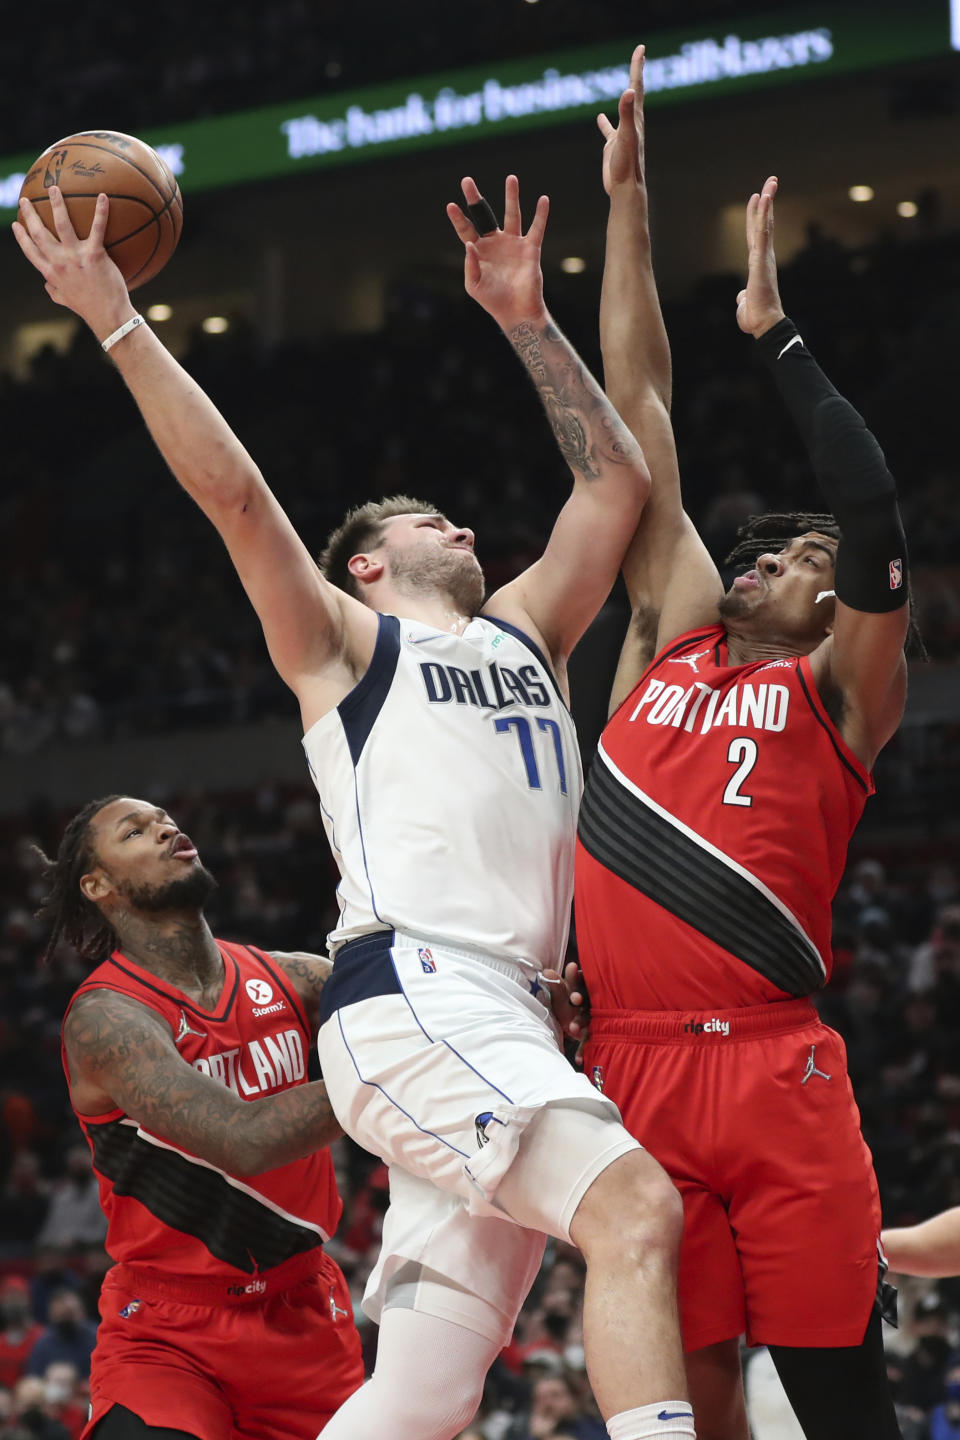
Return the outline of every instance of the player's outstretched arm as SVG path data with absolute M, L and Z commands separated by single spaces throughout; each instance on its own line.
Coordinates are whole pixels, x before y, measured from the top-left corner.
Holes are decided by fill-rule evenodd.
M 610 200 L 600 315 L 600 334 L 607 394 L 643 448 L 651 474 L 651 492 L 636 533 L 624 561 L 623 572 L 636 622 L 628 632 L 611 702 L 612 710 L 631 689 L 654 651 L 688 629 L 714 621 L 722 587 L 718 572 L 683 507 L 676 448 L 670 417 L 672 382 L 670 350 L 654 278 L 645 171 L 645 143 L 643 75 L 644 46 L 638 46 L 631 57 L 630 86 L 620 99 L 616 127 L 602 114 L 597 121 L 605 142 L 602 160 L 603 183 Z M 646 644 L 651 613 L 659 617 L 653 646 Z
M 739 328 L 753 336 L 802 437 L 817 480 L 841 531 L 835 574 L 836 605 L 832 636 L 810 657 L 819 686 L 840 689 L 844 703 L 840 729 L 858 757 L 869 767 L 899 724 L 906 697 L 906 666 L 903 649 L 909 623 L 907 555 L 895 484 L 879 445 L 854 407 L 837 392 L 806 347 L 794 324 L 785 315 L 780 301 L 774 245 L 774 203 L 778 182 L 771 176 L 747 205 L 748 280 L 736 301 Z
M 204 392 L 143 323 L 120 339 L 109 352 L 132 394 L 157 445 L 178 481 L 217 527 L 261 621 L 277 672 L 301 697 L 304 684 L 323 684 L 323 676 L 343 662 L 347 619 L 352 631 L 360 627 L 357 662 L 368 662 L 375 639 L 375 617 L 326 582 L 248 453 Z M 101 342 L 136 315 L 124 281 L 102 245 L 110 202 L 101 194 L 89 238 L 78 240 L 59 189 L 51 187 L 48 193 L 58 236 L 51 235 L 27 200 L 21 203 L 21 220 L 12 227 L 22 251 L 44 278 L 50 297 L 83 319 Z M 370 654 L 361 654 L 367 642 Z
M 540 255 L 548 211 L 548 199 L 541 195 L 529 231 L 522 230 L 517 177 L 507 177 L 503 229 L 499 228 L 471 178 L 462 181 L 467 213 L 454 203 L 447 207 L 448 215 L 465 248 L 465 282 L 468 293 L 497 321 L 518 354 L 539 393 L 559 447 L 574 476 L 574 491 L 558 518 L 543 557 L 487 603 L 487 611 L 535 632 L 560 668 L 609 593 L 648 492 L 649 477 L 641 449 L 595 380 L 552 320 L 544 302 Z
M 882 1232 L 881 1241 L 891 1270 L 901 1274 L 938 1278 L 960 1276 L 960 1207 L 954 1207 L 924 1222 L 908 1227 L 886 1229 Z
M 64 1033 L 72 1096 L 81 1114 L 98 1114 L 116 1106 L 154 1135 L 235 1176 L 251 1176 L 301 1158 L 332 1142 L 341 1135 L 322 1082 L 310 1082 L 258 1100 L 245 1101 L 221 1083 L 197 1071 L 178 1054 L 169 1028 L 159 1017 L 133 999 L 107 990 L 94 990 L 79 997 L 68 1013 Z

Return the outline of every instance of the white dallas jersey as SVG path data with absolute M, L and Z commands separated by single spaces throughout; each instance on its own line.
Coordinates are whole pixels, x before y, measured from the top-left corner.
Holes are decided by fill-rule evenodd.
M 381 615 L 374 655 L 368 671 L 350 694 L 307 732 L 303 742 L 320 801 L 328 837 L 342 876 L 338 891 L 340 922 L 329 938 L 332 947 L 372 931 L 392 929 L 480 949 L 492 955 L 541 966 L 557 966 L 565 949 L 573 881 L 576 818 L 583 785 L 575 728 L 542 653 L 518 629 L 493 619 L 475 618 L 459 637 L 418 622 Z

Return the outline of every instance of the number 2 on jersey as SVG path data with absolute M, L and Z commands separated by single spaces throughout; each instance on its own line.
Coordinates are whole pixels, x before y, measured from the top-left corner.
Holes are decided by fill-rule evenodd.
M 530 789 L 542 789 L 542 785 L 530 722 L 527 717 L 498 717 L 493 724 L 499 734 L 507 734 L 512 728 L 515 732 L 519 743 Z M 567 781 L 560 729 L 557 722 L 547 717 L 537 717 L 536 729 L 552 736 L 561 793 L 567 795 Z
M 724 790 L 723 804 L 747 807 L 752 806 L 753 801 L 752 796 L 742 793 L 740 787 L 749 775 L 757 761 L 758 749 L 756 741 L 749 737 L 738 737 L 731 740 L 727 757 L 729 763 L 736 764 L 737 768 Z

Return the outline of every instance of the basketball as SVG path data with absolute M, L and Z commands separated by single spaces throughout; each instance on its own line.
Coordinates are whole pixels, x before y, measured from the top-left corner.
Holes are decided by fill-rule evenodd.
M 19 198 L 28 198 L 49 230 L 56 234 L 47 191 L 52 184 L 60 188 L 77 237 L 86 238 L 91 228 L 97 195 L 104 192 L 110 200 L 105 246 L 131 290 L 149 281 L 161 271 L 175 250 L 182 230 L 182 200 L 177 182 L 167 163 L 150 147 L 135 137 L 112 131 L 86 131 L 61 139 L 41 154 L 24 179 Z

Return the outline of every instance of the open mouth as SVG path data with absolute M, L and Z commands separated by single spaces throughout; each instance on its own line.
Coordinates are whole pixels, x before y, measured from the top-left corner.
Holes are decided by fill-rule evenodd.
M 171 858 L 185 860 L 190 860 L 198 856 L 198 852 L 189 837 L 180 832 L 174 840 L 169 853 Z
M 733 583 L 734 588 L 743 590 L 746 589 L 758 589 L 761 585 L 761 578 L 759 572 L 754 569 L 734 578 Z

